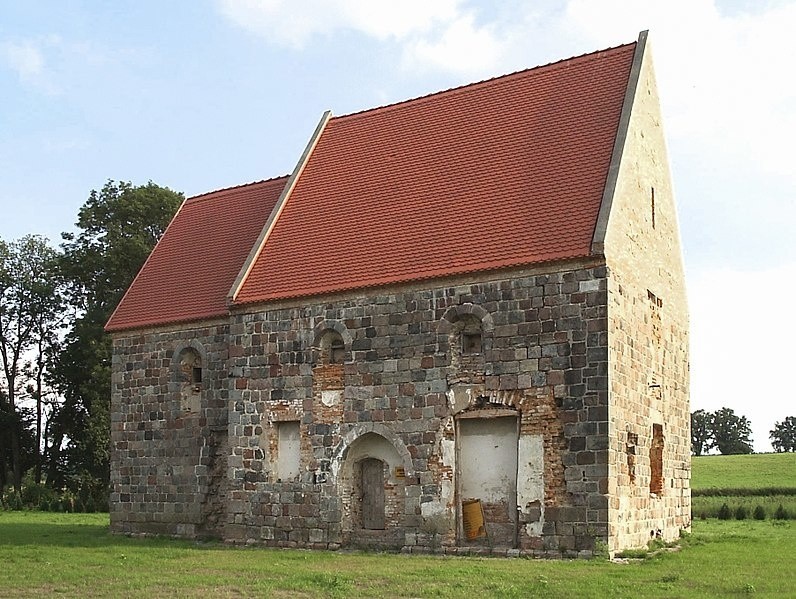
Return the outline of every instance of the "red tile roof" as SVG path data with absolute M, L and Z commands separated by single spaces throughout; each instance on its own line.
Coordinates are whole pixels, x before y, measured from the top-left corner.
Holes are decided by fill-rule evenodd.
M 187 199 L 181 207 L 107 324 L 105 330 L 114 331 L 203 319 L 227 314 L 226 297 L 285 185 L 287 176 L 216 191 Z
M 234 300 L 239 304 L 313 295 L 589 255 L 636 45 L 634 43 L 373 110 L 330 119 Z

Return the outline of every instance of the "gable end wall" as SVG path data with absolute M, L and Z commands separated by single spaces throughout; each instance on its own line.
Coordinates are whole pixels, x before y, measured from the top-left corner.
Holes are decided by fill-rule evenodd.
M 656 535 L 670 541 L 690 525 L 690 440 L 688 350 L 688 313 L 677 218 L 651 56 L 648 45 L 641 66 L 604 244 L 608 269 L 608 298 L 610 419 L 609 476 L 611 550 L 643 546 Z M 661 426 L 663 446 L 662 464 L 656 453 L 653 425 Z

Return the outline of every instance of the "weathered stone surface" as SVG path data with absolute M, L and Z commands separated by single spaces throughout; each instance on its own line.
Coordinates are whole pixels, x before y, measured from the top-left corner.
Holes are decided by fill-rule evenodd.
M 460 535 L 455 497 L 456 473 L 455 450 L 444 456 L 446 445 L 455 448 L 455 419 L 461 410 L 470 413 L 502 406 L 517 416 L 520 433 L 542 436 L 541 478 L 545 481 L 544 500 L 547 507 L 570 504 L 574 496 L 592 491 L 582 485 L 583 474 L 563 459 L 570 451 L 593 464 L 593 454 L 586 446 L 601 444 L 597 429 L 587 427 L 591 407 L 562 409 L 571 381 L 581 381 L 600 364 L 587 359 L 581 368 L 561 370 L 552 360 L 540 366 L 530 355 L 556 357 L 597 349 L 603 337 L 574 341 L 585 320 L 576 316 L 590 308 L 585 295 L 571 292 L 549 303 L 566 307 L 570 318 L 560 323 L 553 343 L 520 333 L 520 327 L 554 315 L 521 308 L 560 289 L 548 280 L 565 275 L 584 282 L 595 279 L 596 268 L 585 268 L 574 272 L 520 275 L 515 278 L 391 293 L 381 303 L 355 297 L 297 308 L 290 307 L 234 316 L 225 324 L 116 338 L 119 364 L 137 364 L 139 368 L 114 374 L 114 463 L 113 530 L 142 531 L 132 516 L 144 505 L 163 534 L 179 534 L 177 524 L 193 524 L 195 531 L 241 541 L 300 546 L 346 543 L 387 546 L 456 544 Z M 356 485 L 346 455 L 363 435 L 376 435 L 396 457 L 385 482 L 385 530 L 369 537 L 360 531 Z M 175 386 L 171 360 L 185 344 L 196 346 L 204 359 L 199 408 L 187 413 Z M 276 480 L 279 422 L 297 422 L 300 430 L 300 474 L 292 481 Z M 457 325 L 462 315 L 478 315 L 483 352 L 463 355 Z M 318 335 L 327 330 L 336 330 L 344 341 L 344 363 L 324 363 Z M 464 404 L 450 405 L 445 393 L 463 382 L 470 385 Z M 603 376 L 581 394 L 597 401 L 607 382 Z M 423 505 L 433 506 L 436 535 L 422 535 L 432 514 Z M 521 528 L 518 534 L 520 547 L 533 547 L 536 541 Z M 549 520 L 552 512 L 536 507 L 534 521 Z M 502 296 L 503 312 L 489 312 L 496 307 L 486 298 Z M 148 372 L 157 385 L 145 384 L 140 372 Z M 565 435 L 564 421 L 572 422 L 570 434 Z M 408 317 L 415 326 L 411 333 L 404 323 Z M 538 367 L 546 370 L 521 371 L 522 367 Z M 484 305 L 463 301 L 478 298 Z M 411 314 L 399 311 L 411 305 Z

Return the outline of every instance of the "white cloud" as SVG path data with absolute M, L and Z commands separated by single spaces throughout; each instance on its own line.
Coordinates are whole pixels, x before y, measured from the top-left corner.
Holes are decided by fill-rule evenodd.
M 4 60 L 9 67 L 16 71 L 20 79 L 24 81 L 28 80 L 32 80 L 42 73 L 44 65 L 44 60 L 41 50 L 30 41 L 24 41 L 22 42 L 4 42 L 0 47 Z
M 436 39 L 420 38 L 411 41 L 404 46 L 402 65 L 407 69 L 426 70 L 439 70 L 462 73 L 488 75 L 505 50 L 505 43 L 498 40 L 491 27 L 487 26 L 479 28 L 475 25 L 473 15 L 465 15 L 448 24 Z
M 7 40 L 0 43 L 0 61 L 17 74 L 21 83 L 35 88 L 49 95 L 56 95 L 60 93 L 60 89 L 54 80 L 53 75 L 46 59 L 46 51 L 60 45 L 62 40 L 57 36 L 48 36 L 32 39 L 27 39 L 19 41 L 13 41 Z
M 39 44 L 29 40 L 22 41 L 6 41 L 0 44 L 0 58 L 5 65 L 16 73 L 20 81 L 25 84 L 35 86 L 50 92 L 55 92 L 54 88 L 45 77 L 45 59 Z
M 331 36 L 343 30 L 353 31 L 381 42 L 397 43 L 404 70 L 427 71 L 434 70 L 476 75 L 491 74 L 507 43 L 497 37 L 492 24 L 478 26 L 473 11 L 464 9 L 462 0 L 404 0 L 400 2 L 375 2 L 371 0 L 311 0 L 298 3 L 281 0 L 219 0 L 218 5 L 222 14 L 237 25 L 274 43 L 300 50 L 318 36 Z
M 422 0 L 404 0 L 400 2 L 374 2 L 370 0 L 307 0 L 300 2 L 285 0 L 219 0 L 218 5 L 222 14 L 236 24 L 275 43 L 301 49 L 313 36 L 330 34 L 343 29 L 352 30 L 380 40 L 405 38 L 411 35 L 428 31 L 438 23 L 455 18 L 458 13 L 459 0 L 441 0 L 433 2 Z
M 711 155 L 714 160 L 731 161 L 735 166 L 784 177 L 795 177 L 790 141 L 796 134 L 796 80 L 789 76 L 794 47 L 791 33 L 796 25 L 796 3 L 755 6 L 756 12 L 721 13 L 721 5 L 711 0 L 691 0 L 662 3 L 654 1 L 614 0 L 598 3 L 585 0 L 571 0 L 565 16 L 581 35 L 593 40 L 597 47 L 613 44 L 633 31 L 649 29 L 669 138 L 686 142 L 692 157 Z
M 779 267 L 756 271 L 741 271 L 728 268 L 690 273 L 689 292 L 691 319 L 691 408 L 712 411 L 727 406 L 751 421 L 755 451 L 771 451 L 768 433 L 776 422 L 796 413 L 795 390 L 789 385 L 787 376 L 794 356 L 792 342 L 796 337 L 796 320 L 789 317 L 791 303 L 796 291 L 796 262 Z

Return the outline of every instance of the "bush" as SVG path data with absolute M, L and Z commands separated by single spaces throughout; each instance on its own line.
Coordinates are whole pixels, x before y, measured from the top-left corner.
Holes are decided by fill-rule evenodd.
M 104 493 L 106 494 L 101 495 L 97 501 L 95 507 L 96 507 L 96 511 L 101 512 L 108 513 L 110 509 L 108 493 Z
M 100 479 L 96 478 L 84 473 L 69 478 L 67 486 L 70 494 L 79 499 L 87 512 L 107 512 L 109 507 L 107 506 L 109 490 L 107 483 Z
M 32 509 L 39 507 L 43 501 L 50 502 L 56 497 L 56 492 L 44 484 L 34 482 L 31 477 L 27 477 L 22 487 L 21 500 L 24 505 Z
M 735 513 L 735 518 L 738 520 L 745 520 L 748 516 L 748 512 L 747 508 L 742 505 L 741 505 L 736 508 Z
M 23 505 L 20 495 L 14 492 L 12 492 L 8 497 L 7 501 L 7 505 L 9 510 L 22 510 L 24 506 Z
M 732 518 L 732 513 L 727 503 L 723 503 L 721 507 L 718 512 L 718 519 L 723 520 L 728 520 Z
M 774 519 L 781 520 L 785 520 L 789 519 L 789 514 L 788 512 L 781 503 L 774 514 Z
M 757 505 L 753 513 L 753 516 L 755 520 L 765 520 L 766 515 L 765 510 L 762 505 Z

